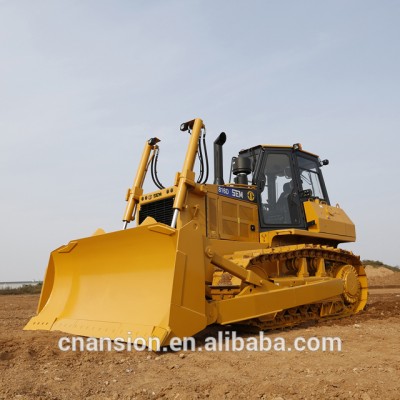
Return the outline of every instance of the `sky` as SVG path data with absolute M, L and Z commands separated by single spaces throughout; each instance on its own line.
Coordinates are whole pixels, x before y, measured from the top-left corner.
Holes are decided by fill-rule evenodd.
M 392 265 L 400 265 L 400 254 L 398 234 L 400 193 L 398 156 L 400 144 L 400 1 L 323 1 L 133 1 L 115 0 L 45 1 L 0 0 L 0 236 L 1 248 L 0 281 L 43 279 L 50 251 L 73 239 L 91 235 L 99 226 L 108 231 L 121 230 L 127 188 L 131 186 L 145 141 L 154 135 L 161 139 L 159 164 L 160 180 L 166 185 L 172 185 L 175 173 L 181 169 L 188 136 L 178 130 L 182 122 L 198 117 L 204 119 L 210 151 L 217 135 L 224 130 L 228 138 L 224 147 L 225 171 L 229 169 L 229 161 L 239 150 L 259 144 L 285 144 L 302 143 L 303 148 L 331 161 L 323 171 L 331 202 L 340 204 L 356 225 L 357 242 L 341 246 L 360 255 L 362 259 L 376 259 Z

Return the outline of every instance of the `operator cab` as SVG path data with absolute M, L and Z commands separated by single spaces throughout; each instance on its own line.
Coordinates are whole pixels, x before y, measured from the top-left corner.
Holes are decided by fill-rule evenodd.
M 290 227 L 302 229 L 307 229 L 307 226 L 303 204 L 304 201 L 316 199 L 330 204 L 320 167 L 329 164 L 327 160 L 321 161 L 316 155 L 303 151 L 300 144 L 290 146 L 259 146 L 246 150 L 242 150 L 239 154 L 239 159 L 244 158 L 250 160 L 251 171 L 250 182 L 257 187 L 257 193 L 258 197 L 260 230 L 264 231 L 288 228 Z

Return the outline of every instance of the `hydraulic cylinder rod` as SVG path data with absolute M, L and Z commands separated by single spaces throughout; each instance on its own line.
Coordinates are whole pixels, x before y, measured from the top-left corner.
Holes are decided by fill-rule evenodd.
M 185 131 L 192 128 L 190 140 L 182 170 L 179 177 L 177 193 L 173 204 L 174 212 L 172 220 L 171 227 L 176 228 L 179 212 L 183 207 L 189 185 L 195 185 L 194 178 L 194 174 L 193 170 L 197 152 L 199 140 L 202 128 L 205 128 L 202 119 L 197 118 L 197 119 L 181 124 L 181 130 Z
M 129 222 L 133 221 L 138 201 L 143 192 L 143 184 L 146 174 L 148 168 L 149 160 L 151 152 L 155 149 L 157 144 L 160 140 L 156 137 L 148 140 L 145 145 L 139 165 L 134 181 L 132 188 L 128 189 L 126 197 L 126 201 L 128 202 L 123 218 L 123 229 L 126 229 Z

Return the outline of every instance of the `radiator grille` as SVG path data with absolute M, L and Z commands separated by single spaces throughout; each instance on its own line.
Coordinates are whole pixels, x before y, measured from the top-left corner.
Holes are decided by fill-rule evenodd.
M 139 225 L 145 220 L 145 218 L 149 216 L 153 218 L 158 222 L 163 223 L 167 225 L 171 225 L 173 214 L 173 207 L 174 197 L 168 198 L 141 205 L 139 215 Z

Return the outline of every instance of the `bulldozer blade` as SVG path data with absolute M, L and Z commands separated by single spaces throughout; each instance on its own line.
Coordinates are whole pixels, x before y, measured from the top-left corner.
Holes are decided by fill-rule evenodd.
M 166 225 L 157 223 L 153 219 L 153 223 L 145 223 L 136 228 L 98 235 L 72 241 L 67 245 L 54 250 L 51 254 L 38 307 L 38 315 L 30 319 L 24 330 L 56 330 L 76 335 L 111 339 L 122 338 L 125 342 L 142 339 L 151 350 L 158 344 L 162 346 L 167 345 L 172 337 L 188 337 L 204 329 L 207 324 L 204 282 L 204 274 L 203 239 L 196 223 L 191 222 L 178 231 Z

